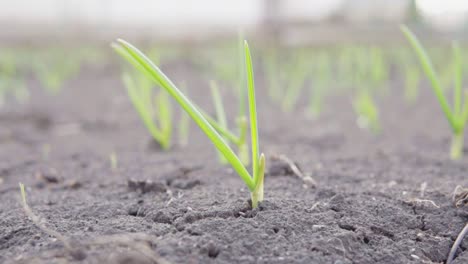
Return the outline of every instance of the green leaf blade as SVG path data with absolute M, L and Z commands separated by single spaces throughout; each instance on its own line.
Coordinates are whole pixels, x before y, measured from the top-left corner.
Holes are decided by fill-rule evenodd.
M 249 113 L 250 121 L 251 135 L 252 153 L 252 164 L 254 179 L 255 184 L 258 182 L 259 158 L 259 149 L 258 128 L 255 93 L 254 78 L 252 60 L 248 43 L 245 40 L 244 42 L 245 61 L 247 74 L 248 94 Z
M 417 38 L 406 26 L 402 25 L 400 28 L 403 33 L 415 51 L 419 59 L 422 66 L 423 70 L 431 82 L 431 86 L 447 119 L 449 122 L 453 130 L 455 130 L 457 126 L 456 121 L 441 87 L 440 82 L 435 71 L 431 61 L 425 50 L 422 45 Z
M 139 69 L 149 76 L 171 95 L 203 131 L 215 146 L 226 158 L 251 191 L 254 190 L 255 186 L 253 179 L 242 163 L 229 146 L 225 143 L 223 139 L 209 123 L 202 114 L 185 96 L 160 69 L 149 60 L 142 52 L 126 41 L 119 39 L 114 47 L 119 54 Z

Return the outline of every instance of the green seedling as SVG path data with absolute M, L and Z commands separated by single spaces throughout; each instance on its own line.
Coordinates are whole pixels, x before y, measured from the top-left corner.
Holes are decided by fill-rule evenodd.
M 338 76 L 339 74 L 340 85 L 344 88 L 350 88 L 349 86 L 353 84 L 356 80 L 355 76 L 356 68 L 354 64 L 355 64 L 355 57 L 354 59 L 355 54 L 354 50 L 352 46 L 348 47 L 341 47 L 338 59 Z
M 252 171 L 250 174 L 239 158 L 216 130 L 199 110 L 173 83 L 167 76 L 140 51 L 132 45 L 125 41 L 120 39 L 112 45 L 115 51 L 139 70 L 154 81 L 174 98 L 177 103 L 185 110 L 212 142 L 219 152 L 221 152 L 244 182 L 250 191 L 252 206 L 254 208 L 258 207 L 258 203 L 263 200 L 263 188 L 265 165 L 265 156 L 259 153 L 259 146 L 254 81 L 252 62 L 249 47 L 246 41 L 244 43 L 245 61 L 247 74 L 249 114 L 251 133 Z
M 310 59 L 305 52 L 301 51 L 294 55 L 288 67 L 287 76 L 285 84 L 285 92 L 284 96 L 282 100 L 282 110 L 286 112 L 290 112 L 296 105 L 303 89 L 308 76 L 310 72 Z
M 24 73 L 21 68 L 21 56 L 20 51 L 7 49 L 5 50 L 0 50 L 0 107 L 5 102 L 7 98 L 11 97 L 15 98 L 17 102 L 24 103 L 28 101 L 29 97 L 29 91 L 26 84 Z
M 316 63 L 314 69 L 312 80 L 311 91 L 311 96 L 307 113 L 308 117 L 315 119 L 319 116 L 322 111 L 324 98 L 327 91 L 331 83 L 332 69 L 329 56 L 327 53 L 319 53 L 314 59 Z
M 144 124 L 156 142 L 158 142 L 163 150 L 167 150 L 171 147 L 172 125 L 172 114 L 171 105 L 167 93 L 162 91 L 155 93 L 152 81 L 145 76 L 139 73 L 135 74 L 138 78 L 133 78 L 128 73 L 123 75 L 123 80 L 126 86 L 129 97 L 134 106 L 141 118 Z
M 346 61 L 344 61 L 346 79 L 349 78 L 351 83 L 356 90 L 355 95 L 352 101 L 353 108 L 357 116 L 357 123 L 360 128 L 369 130 L 377 134 L 380 130 L 378 109 L 370 92 L 376 89 L 375 82 L 377 74 L 372 72 L 372 61 L 364 49 L 360 47 L 354 47 L 347 50 Z
M 211 84 L 212 94 L 217 113 L 217 118 L 212 118 L 199 108 L 199 109 L 214 128 L 228 141 L 236 145 L 238 149 L 239 156 L 244 165 L 249 165 L 250 163 L 249 150 L 246 139 L 248 124 L 246 114 L 246 106 L 245 99 L 246 95 L 244 87 L 245 80 L 245 65 L 243 57 L 244 51 L 243 33 L 239 31 L 237 44 L 235 47 L 230 41 L 228 44 L 217 49 L 216 55 L 216 59 L 212 61 L 213 68 L 218 78 L 234 88 L 238 99 L 238 112 L 235 123 L 239 137 L 229 130 L 227 122 L 224 122 L 222 117 L 224 110 L 222 107 L 221 97 L 217 94 L 217 87 L 212 88 L 215 84 L 213 80 Z M 228 55 L 238 53 L 235 57 Z M 224 163 L 223 158 L 220 158 L 220 162 Z
M 66 57 L 66 55 L 61 53 L 57 54 L 51 53 L 43 55 L 38 55 L 32 66 L 35 73 L 42 85 L 46 90 L 48 92 L 52 94 L 56 94 L 60 91 L 63 86 L 64 82 L 69 79 L 74 75 L 77 74 L 80 68 L 80 62 L 79 58 L 73 57 Z
M 421 72 L 419 62 L 413 60 L 410 52 L 412 52 L 406 48 L 395 48 L 392 52 L 393 62 L 398 66 L 399 72 L 404 78 L 404 99 L 409 103 L 414 103 L 417 99 L 419 95 L 419 89 L 421 82 Z
M 281 88 L 281 84 L 283 80 L 280 77 L 280 71 L 278 65 L 278 55 L 276 49 L 271 48 L 264 56 L 263 61 L 264 74 L 265 73 L 267 80 L 269 89 L 268 90 L 268 94 L 272 101 L 276 103 L 281 101 L 282 92 Z
M 388 69 L 383 52 L 380 48 L 374 47 L 370 47 L 370 60 L 368 68 L 368 71 L 370 71 L 370 84 L 373 89 L 385 89 L 388 78 Z
M 376 133 L 380 132 L 379 115 L 377 107 L 371 95 L 367 91 L 363 90 L 358 92 L 357 96 L 353 99 L 353 107 L 358 116 L 357 122 L 359 127 L 365 129 L 369 129 L 373 132 Z
M 445 95 L 437 74 L 427 53 L 415 35 L 405 26 L 401 26 L 401 29 L 411 45 L 420 61 L 423 70 L 430 81 L 432 89 L 450 126 L 452 130 L 452 140 L 450 154 L 451 159 L 458 159 L 462 157 L 463 153 L 464 131 L 466 122 L 468 118 L 468 93 L 465 92 L 465 95 L 462 101 L 462 78 L 463 72 L 462 68 L 461 53 L 459 46 L 455 43 L 453 45 L 453 52 L 455 69 L 454 74 L 453 104 L 452 109 Z

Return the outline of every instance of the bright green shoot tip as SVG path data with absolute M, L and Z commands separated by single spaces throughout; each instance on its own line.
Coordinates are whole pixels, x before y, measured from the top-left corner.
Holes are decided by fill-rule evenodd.
M 439 78 L 434 68 L 431 60 L 423 47 L 417 38 L 406 26 L 402 25 L 401 30 L 415 51 L 420 61 L 423 70 L 430 82 L 431 86 L 444 114 L 450 125 L 452 130 L 452 141 L 450 155 L 452 159 L 460 159 L 463 155 L 464 130 L 468 116 L 468 93 L 462 94 L 462 65 L 460 48 L 457 43 L 453 42 L 453 55 L 455 68 L 454 75 L 455 82 L 453 93 L 453 107 L 450 106 L 445 94 Z M 462 96 L 464 97 L 462 101 Z
M 353 105 L 354 109 L 358 116 L 357 122 L 359 127 L 364 129 L 368 129 L 377 135 L 381 129 L 379 119 L 379 114 L 377 106 L 368 91 L 363 90 L 358 92 L 357 96 L 353 99 Z
M 116 52 L 128 61 L 136 68 L 149 77 L 172 96 L 175 100 L 187 113 L 203 131 L 214 145 L 220 153 L 222 153 L 227 160 L 245 183 L 251 192 L 252 206 L 254 208 L 258 207 L 258 202 L 263 201 L 263 185 L 265 166 L 265 157 L 263 154 L 259 155 L 259 149 L 256 106 L 254 84 L 253 69 L 249 47 L 246 41 L 244 43 L 244 50 L 247 73 L 248 89 L 248 97 L 251 132 L 252 158 L 253 170 L 250 174 L 239 158 L 216 130 L 205 117 L 203 113 L 181 92 L 167 76 L 138 49 L 126 41 L 120 39 L 112 45 Z

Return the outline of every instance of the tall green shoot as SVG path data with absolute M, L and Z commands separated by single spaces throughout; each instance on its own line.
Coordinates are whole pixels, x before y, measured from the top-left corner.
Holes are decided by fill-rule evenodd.
M 314 59 L 315 63 L 315 67 L 313 69 L 312 85 L 311 86 L 309 106 L 308 105 L 307 114 L 309 118 L 315 119 L 319 116 L 322 111 L 324 98 L 326 91 L 332 87 L 329 87 L 330 83 L 331 83 L 332 69 L 330 61 L 329 54 L 323 52 L 316 55 Z
M 127 42 L 119 39 L 113 46 L 116 52 L 129 62 L 135 67 L 149 77 L 173 97 L 178 104 L 184 109 L 207 136 L 218 150 L 222 153 L 247 186 L 251 193 L 252 207 L 254 208 L 258 207 L 258 203 L 263 200 L 263 186 L 265 166 L 265 157 L 263 154 L 259 155 L 259 149 L 255 94 L 253 76 L 253 70 L 249 47 L 245 40 L 244 47 L 248 86 L 248 99 L 251 133 L 252 165 L 253 168 L 250 174 L 239 158 L 229 146 L 223 138 L 205 117 L 202 113 L 174 84 L 170 79 L 139 50 Z
M 372 97 L 369 92 L 370 91 L 364 90 L 360 90 L 357 94 L 353 101 L 353 107 L 358 116 L 357 122 L 359 127 L 362 128 L 371 130 L 374 133 L 379 133 L 381 129 L 379 119 L 379 114 L 378 109 Z
M 282 94 L 281 85 L 282 80 L 280 72 L 278 65 L 278 56 L 276 49 L 272 48 L 266 52 L 263 59 L 264 72 L 267 80 L 269 89 L 268 90 L 268 94 L 273 102 L 280 102 Z
M 468 115 L 468 95 L 466 92 L 462 101 L 462 76 L 463 71 L 460 50 L 458 44 L 454 42 L 452 46 L 455 70 L 454 71 L 454 75 L 453 106 L 451 107 L 445 95 L 438 76 L 434 68 L 431 60 L 423 47 L 417 38 L 406 26 L 402 25 L 401 30 L 411 45 L 420 61 L 423 70 L 430 81 L 432 89 L 449 124 L 452 130 L 452 141 L 450 151 L 450 157 L 453 159 L 460 159 L 463 155 L 464 131 Z
M 296 54 L 294 54 L 287 69 L 288 78 L 285 83 L 285 92 L 284 96 L 282 100 L 282 110 L 286 112 L 290 112 L 295 107 L 303 89 L 309 73 L 310 69 L 308 54 L 304 51 L 300 51 Z
M 375 133 L 379 133 L 381 128 L 380 127 L 379 114 L 377 106 L 372 96 L 372 92 L 377 88 L 383 78 L 384 73 L 382 69 L 377 70 L 373 67 L 381 63 L 375 63 L 375 58 L 367 54 L 367 51 L 360 47 L 356 47 L 353 58 L 354 59 L 353 63 L 354 67 L 352 76 L 353 82 L 357 90 L 354 98 L 353 99 L 353 107 L 358 117 L 357 121 L 360 128 L 368 129 Z M 379 68 L 382 66 L 376 66 Z M 369 74 L 371 78 L 368 78 Z

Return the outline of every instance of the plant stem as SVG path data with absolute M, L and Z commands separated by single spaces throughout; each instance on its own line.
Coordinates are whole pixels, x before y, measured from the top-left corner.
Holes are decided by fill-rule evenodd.
M 258 207 L 258 203 L 262 201 L 263 201 L 264 192 L 263 183 L 263 179 L 262 181 L 252 193 L 251 191 L 251 195 L 252 207 L 254 209 Z
M 463 130 L 461 132 L 455 133 L 453 134 L 452 138 L 451 149 L 450 154 L 451 152 L 451 158 L 455 160 L 461 158 L 463 154 L 464 139 L 464 135 Z
M 258 203 L 264 200 L 264 180 L 265 162 L 265 158 L 264 154 L 261 154 L 259 161 L 259 168 L 257 175 L 257 180 L 256 185 L 254 189 L 251 193 L 252 208 L 254 209 L 258 207 Z

